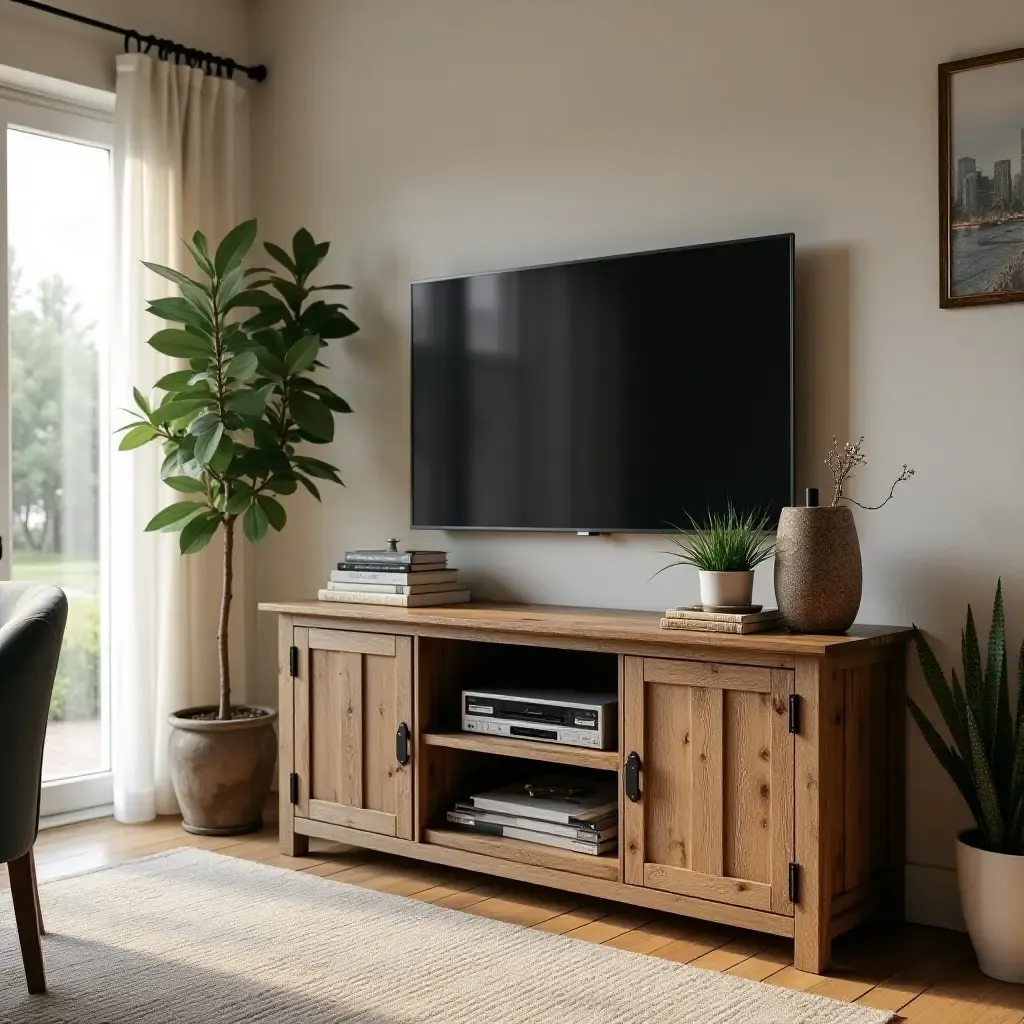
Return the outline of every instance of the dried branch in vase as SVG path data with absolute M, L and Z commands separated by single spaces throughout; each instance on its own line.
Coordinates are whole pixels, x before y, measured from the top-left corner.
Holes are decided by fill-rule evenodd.
M 866 457 L 862 452 L 864 440 L 863 435 L 856 443 L 846 442 L 841 448 L 835 435 L 830 450 L 824 461 L 832 477 L 834 491 L 831 507 L 838 507 L 844 499 L 857 506 L 869 510 L 878 510 L 892 498 L 897 484 L 909 480 L 916 472 L 905 463 L 901 472 L 892 485 L 888 496 L 879 505 L 864 505 L 844 493 L 844 489 L 856 468 L 866 464 Z

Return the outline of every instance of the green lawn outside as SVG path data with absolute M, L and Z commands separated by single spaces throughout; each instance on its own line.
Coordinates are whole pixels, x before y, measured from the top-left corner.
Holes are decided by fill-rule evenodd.
M 12 579 L 47 583 L 69 591 L 69 597 L 85 594 L 99 594 L 99 562 L 84 560 L 66 560 L 59 554 L 45 554 L 15 550 L 12 559 Z
M 12 560 L 12 576 L 16 580 L 46 583 L 64 589 L 69 599 L 68 619 L 50 707 L 50 720 L 93 720 L 98 717 L 100 708 L 100 650 L 99 567 L 96 561 L 66 560 L 61 555 L 36 553 L 15 550 Z

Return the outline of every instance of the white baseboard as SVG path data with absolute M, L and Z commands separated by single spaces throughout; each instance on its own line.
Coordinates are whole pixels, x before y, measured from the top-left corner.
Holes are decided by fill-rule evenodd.
M 961 910 L 955 869 L 918 865 L 907 865 L 905 871 L 906 895 L 905 908 L 907 921 L 962 931 L 965 929 Z

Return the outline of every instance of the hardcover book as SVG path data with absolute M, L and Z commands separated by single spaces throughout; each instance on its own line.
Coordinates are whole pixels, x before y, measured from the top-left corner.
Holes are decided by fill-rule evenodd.
M 402 594 L 409 595 L 450 592 L 467 589 L 456 581 L 445 583 L 405 585 L 347 582 L 339 582 L 329 581 L 326 588 L 332 590 L 365 593 L 392 594 Z
M 386 549 L 358 549 L 345 552 L 345 562 L 376 562 L 400 566 L 431 562 L 445 561 L 447 556 L 446 551 L 432 550 L 423 550 L 401 551 Z
M 459 572 L 455 568 L 438 571 L 422 570 L 413 572 L 382 570 L 355 570 L 337 569 L 330 572 L 330 581 L 337 583 L 383 584 L 408 586 L 456 582 Z
M 613 852 L 617 846 L 617 839 L 612 839 L 604 842 L 582 841 L 538 831 L 510 826 L 489 823 L 470 818 L 457 811 L 448 811 L 447 816 L 448 821 L 478 833 L 500 836 L 595 856 Z
M 345 603 L 370 604 L 403 607 L 422 607 L 461 603 L 470 601 L 470 591 L 465 589 L 433 594 L 396 594 L 366 593 L 348 590 L 320 589 L 318 593 L 318 600 Z
M 616 784 L 559 776 L 541 777 L 525 783 L 517 783 L 472 796 L 471 800 L 474 810 L 491 811 L 567 825 L 579 825 L 605 818 L 618 810 L 618 797 Z
M 342 571 L 400 572 L 410 573 L 446 570 L 446 559 L 442 559 L 430 562 L 423 562 L 410 565 L 379 561 L 360 561 L 344 560 L 337 563 L 337 570 Z
M 780 618 L 751 622 L 714 621 L 664 617 L 660 621 L 661 629 L 697 632 L 711 632 L 743 635 L 753 633 L 772 631 L 780 628 L 782 624 Z
M 578 841 L 595 844 L 617 838 L 618 833 L 617 814 L 591 822 L 574 825 L 565 825 L 553 822 L 477 809 L 470 803 L 457 803 L 453 811 L 448 812 L 450 821 L 455 821 L 451 814 L 456 813 L 471 821 L 459 819 L 463 824 L 479 823 L 524 828 Z
M 768 609 L 756 612 L 744 613 L 714 612 L 704 611 L 701 605 L 692 605 L 668 609 L 665 613 L 665 618 L 689 619 L 687 620 L 739 623 L 746 623 L 778 620 L 781 616 L 778 609 Z

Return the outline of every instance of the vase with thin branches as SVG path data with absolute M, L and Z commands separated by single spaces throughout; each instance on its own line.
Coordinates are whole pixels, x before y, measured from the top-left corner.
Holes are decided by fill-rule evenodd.
M 236 528 L 253 544 L 259 544 L 270 530 L 281 532 L 288 519 L 282 499 L 302 488 L 319 501 L 322 482 L 343 483 L 335 466 L 308 453 L 307 446 L 328 444 L 334 439 L 335 415 L 351 413 L 348 402 L 315 377 L 324 350 L 332 341 L 350 336 L 358 330 L 343 304 L 322 296 L 349 288 L 343 284 L 313 284 L 312 276 L 329 252 L 329 242 L 317 242 L 306 228 L 295 233 L 290 252 L 268 241 L 263 247 L 276 265 L 246 269 L 244 264 L 257 236 L 257 222 L 251 219 L 231 229 L 213 250 L 199 231 L 184 243 L 194 266 L 189 273 L 147 262 L 149 270 L 177 285 L 179 295 L 149 301 L 148 311 L 168 324 L 147 340 L 151 348 L 184 364 L 153 383 L 154 398 L 135 388 L 133 419 L 122 427 L 121 451 L 156 443 L 162 447 L 162 481 L 179 496 L 149 520 L 146 531 L 177 531 L 181 555 L 193 555 L 205 549 L 219 534 L 223 540 L 222 587 L 217 637 L 220 690 L 217 708 L 195 709 L 191 719 L 224 722 L 261 716 L 257 710 L 232 705 L 229 628 L 234 589 L 233 569 Z

